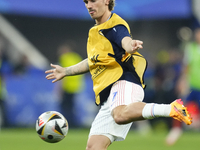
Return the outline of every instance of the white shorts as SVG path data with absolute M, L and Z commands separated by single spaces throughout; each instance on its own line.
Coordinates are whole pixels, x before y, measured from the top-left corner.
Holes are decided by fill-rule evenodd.
M 127 105 L 136 102 L 143 101 L 144 96 L 144 92 L 143 88 L 139 85 L 134 83 L 123 80 L 121 80 L 117 82 L 112 86 L 110 94 L 107 101 L 102 105 L 94 121 L 93 122 L 91 127 L 89 136 L 94 135 L 103 135 L 107 136 L 110 140 L 111 142 L 116 141 L 121 141 L 125 139 L 130 128 L 132 124 L 132 123 L 121 125 L 116 124 L 111 114 L 112 110 L 116 107 L 122 105 Z

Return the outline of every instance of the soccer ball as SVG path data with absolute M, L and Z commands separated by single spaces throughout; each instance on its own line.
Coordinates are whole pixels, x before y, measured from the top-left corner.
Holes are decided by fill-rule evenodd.
M 49 112 L 45 112 L 39 116 L 36 122 L 36 130 L 40 138 L 47 142 L 51 143 L 55 143 L 61 141 L 67 135 L 68 131 L 68 123 L 64 116 L 60 113 L 55 111 L 47 111 Z

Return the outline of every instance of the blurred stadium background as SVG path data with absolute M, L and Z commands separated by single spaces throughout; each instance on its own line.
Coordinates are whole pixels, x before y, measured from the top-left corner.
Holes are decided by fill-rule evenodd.
M 3 150 L 9 149 L 10 143 L 17 142 L 18 146 L 26 139 L 30 147 L 20 147 L 20 149 L 30 149 L 32 143 L 37 142 L 39 146 L 47 147 L 46 143 L 42 143 L 33 130 L 36 120 L 41 113 L 51 110 L 61 111 L 62 101 L 61 93 L 62 89 L 61 82 L 54 84 L 46 80 L 44 71 L 49 68 L 50 63 L 59 63 L 59 48 L 64 42 L 73 43 L 73 50 L 84 59 L 86 56 L 86 46 L 88 30 L 94 25 L 94 21 L 90 17 L 82 1 L 60 0 L 55 1 L 51 0 L 36 0 L 32 1 L 20 0 L 0 0 L 0 130 L 0 149 Z M 192 31 L 199 26 L 200 18 L 200 0 L 194 0 L 116 0 L 116 6 L 114 11 L 124 18 L 129 24 L 131 29 L 133 38 L 143 40 L 144 42 L 144 47 L 140 52 L 147 58 L 148 64 L 148 68 L 145 76 L 145 80 L 147 84 L 145 102 L 171 103 L 176 97 L 175 88 L 180 66 L 182 60 L 183 46 L 185 42 L 192 40 Z M 85 74 L 83 78 L 84 83 L 80 90 L 75 93 L 73 109 L 74 115 L 73 114 L 74 123 L 70 125 L 69 137 L 66 138 L 66 146 L 60 147 L 60 149 L 66 149 L 70 137 L 74 140 L 74 144 L 82 140 L 84 147 L 86 143 L 87 137 L 88 129 L 99 108 L 94 103 L 94 94 L 92 90 L 92 82 L 89 74 Z M 148 147 L 150 149 L 155 149 L 159 146 L 171 149 L 182 149 L 187 147 L 186 142 L 190 141 L 193 145 L 197 145 L 198 134 L 192 131 L 187 132 L 174 147 L 169 148 L 164 143 L 165 136 L 171 125 L 171 119 L 165 119 L 161 118 L 146 122 L 142 122 L 133 124 L 132 131 L 124 145 L 129 146 L 124 149 L 131 149 L 132 140 L 136 140 L 137 145 L 140 140 L 145 140 L 147 145 L 152 145 L 152 148 Z M 121 148 L 113 145 L 113 149 Z M 86 147 L 74 148 L 75 149 L 83 149 Z M 144 147 L 139 148 L 135 147 L 137 149 L 144 149 Z M 155 131 L 163 132 L 160 134 Z M 154 145 L 161 142 L 162 144 Z M 35 150 L 37 147 L 32 146 Z M 156 137 L 151 133 L 155 133 Z M 186 147 L 178 147 L 181 145 Z M 80 134 L 84 135 L 84 139 L 81 135 Z M 193 149 L 198 149 L 194 146 Z

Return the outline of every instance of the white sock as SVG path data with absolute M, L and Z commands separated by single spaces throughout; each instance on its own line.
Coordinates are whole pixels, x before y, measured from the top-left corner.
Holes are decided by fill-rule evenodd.
M 147 103 L 143 109 L 142 114 L 143 118 L 148 119 L 152 119 L 158 117 L 171 117 L 169 116 L 171 109 L 171 105 L 169 104 L 162 104 L 148 103 L 148 105 Z

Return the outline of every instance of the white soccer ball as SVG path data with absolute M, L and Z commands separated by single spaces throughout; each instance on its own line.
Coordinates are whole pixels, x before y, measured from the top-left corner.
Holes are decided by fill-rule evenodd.
M 47 111 L 49 112 L 45 112 L 39 116 L 37 121 L 36 122 L 36 130 L 40 138 L 47 142 L 51 143 L 55 143 L 61 141 L 67 135 L 68 131 L 68 123 L 64 116 L 60 113 L 55 111 Z

